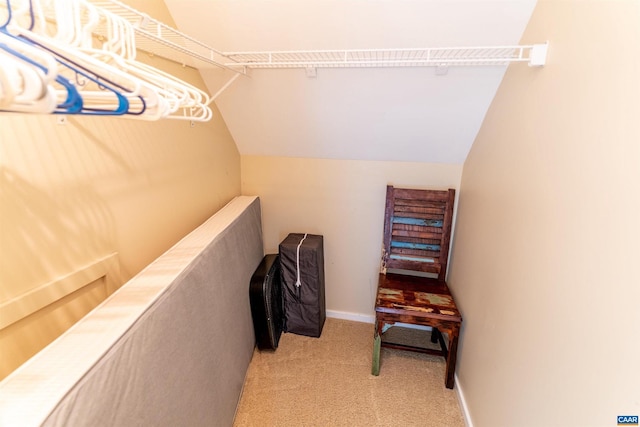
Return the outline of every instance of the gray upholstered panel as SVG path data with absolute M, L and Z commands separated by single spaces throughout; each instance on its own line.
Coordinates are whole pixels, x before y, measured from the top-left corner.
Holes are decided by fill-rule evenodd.
M 32 384 L 32 393 L 26 393 L 0 421 L 16 422 L 20 425 L 77 426 L 231 426 L 255 342 L 248 296 L 249 279 L 263 257 L 259 199 L 252 197 L 238 197 L 182 240 L 129 282 L 53 344 L 0 386 L 0 396 L 6 397 L 48 371 L 51 377 Z M 0 414 L 12 404 L 6 400 L 7 408 L 0 404 Z M 48 412 L 37 414 L 39 405 Z

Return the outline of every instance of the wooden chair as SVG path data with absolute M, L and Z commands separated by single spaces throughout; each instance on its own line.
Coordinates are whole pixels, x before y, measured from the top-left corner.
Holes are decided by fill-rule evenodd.
M 374 342 L 372 375 L 380 375 L 380 346 L 444 356 L 446 360 L 445 386 L 453 389 L 458 339 L 462 318 L 445 281 L 451 231 L 455 190 L 444 191 L 403 189 L 387 186 L 384 229 L 383 252 L 375 307 L 376 319 Z M 439 342 L 440 350 L 411 346 L 404 344 L 383 342 L 381 336 L 396 323 L 432 326 L 431 343 Z M 448 350 L 442 333 L 448 334 Z M 432 278 L 422 273 L 432 273 Z

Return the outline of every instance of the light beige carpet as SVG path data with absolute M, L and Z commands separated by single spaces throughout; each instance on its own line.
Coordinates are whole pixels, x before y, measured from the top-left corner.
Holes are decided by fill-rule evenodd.
M 282 335 L 278 349 L 274 352 L 255 350 L 247 375 L 234 426 L 268 427 L 291 426 L 309 427 L 342 426 L 356 427 L 361 426 L 465 426 L 455 391 L 446 389 L 444 383 L 444 359 L 427 355 L 383 348 L 381 355 L 381 371 L 378 377 L 371 375 L 371 356 L 374 325 L 327 318 L 321 338 L 311 338 L 288 333 Z M 428 332 L 421 332 L 428 343 Z M 392 333 L 393 327 L 385 336 Z

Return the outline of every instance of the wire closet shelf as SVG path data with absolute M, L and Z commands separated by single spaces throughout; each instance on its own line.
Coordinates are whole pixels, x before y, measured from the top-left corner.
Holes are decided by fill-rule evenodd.
M 246 74 L 247 69 L 272 68 L 322 68 L 403 67 L 418 67 L 433 66 L 437 67 L 460 66 L 502 66 L 518 62 L 527 63 L 531 66 L 541 66 L 545 64 L 547 44 L 500 46 L 417 48 L 385 49 L 270 51 L 238 52 L 225 52 L 219 51 L 179 31 L 140 12 L 118 0 L 90 0 L 90 2 L 127 20 L 135 28 L 137 49 L 196 68 L 216 67 L 230 70 L 238 74 Z
M 532 66 L 543 65 L 545 59 L 541 56 L 546 54 L 546 44 L 536 45 L 478 47 L 461 47 L 443 48 L 334 50 L 296 51 L 251 52 L 226 52 L 225 55 L 234 61 L 225 64 L 230 67 L 244 66 L 251 68 L 269 68 L 342 67 L 381 67 L 458 66 L 496 66 L 507 65 L 513 62 L 525 62 Z

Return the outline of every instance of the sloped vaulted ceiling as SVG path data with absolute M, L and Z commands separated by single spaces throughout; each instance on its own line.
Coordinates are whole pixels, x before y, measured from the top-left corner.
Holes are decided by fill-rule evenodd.
M 446 75 L 436 75 L 434 68 L 384 68 L 318 69 L 315 78 L 307 77 L 303 69 L 252 70 L 250 77 L 241 77 L 219 96 L 216 102 L 241 154 L 294 157 L 463 163 L 506 69 L 502 66 L 479 67 L 450 67 Z M 405 48 L 517 45 L 535 5 L 535 0 L 412 0 L 165 0 L 179 29 L 221 51 Z M 216 69 L 201 71 L 211 93 L 215 93 L 230 75 Z

